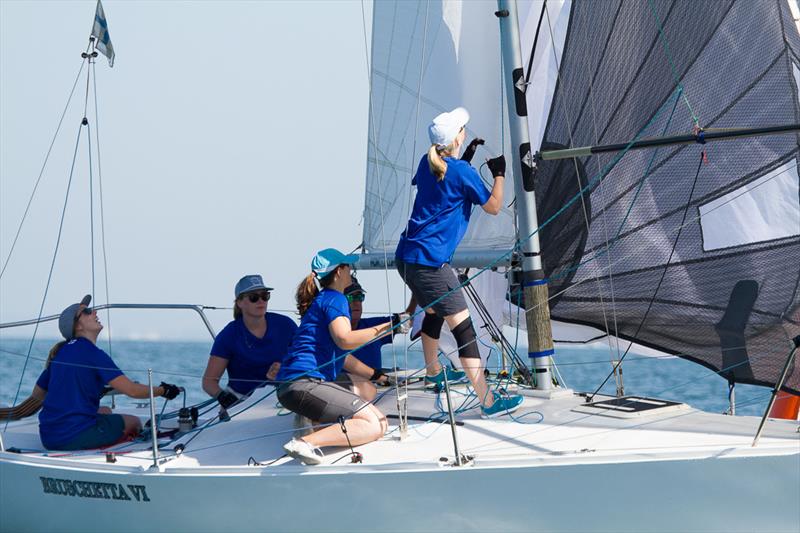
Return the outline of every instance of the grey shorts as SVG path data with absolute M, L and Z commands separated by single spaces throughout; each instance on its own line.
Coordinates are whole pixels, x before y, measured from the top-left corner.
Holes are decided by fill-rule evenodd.
M 449 264 L 445 264 L 439 268 L 410 263 L 405 263 L 396 258 L 396 267 L 401 277 L 408 286 L 419 305 L 426 308 L 430 306 L 439 317 L 444 318 L 467 309 L 467 305 L 459 282 Z
M 98 414 L 96 424 L 84 430 L 66 444 L 57 448 L 63 450 L 80 450 L 98 448 L 114 444 L 122 438 L 125 424 L 124 419 L 121 415 L 115 414 Z
M 332 423 L 337 422 L 340 416 L 348 419 L 367 405 L 361 398 L 337 384 L 312 378 L 303 378 L 284 384 L 278 388 L 277 395 L 279 400 L 284 407 L 311 420 L 323 423 Z

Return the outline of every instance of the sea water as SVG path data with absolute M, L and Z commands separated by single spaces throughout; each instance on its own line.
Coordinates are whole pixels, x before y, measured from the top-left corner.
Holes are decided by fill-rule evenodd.
M 630 352 L 622 364 L 624 392 L 630 395 L 639 395 L 684 402 L 696 408 L 711 412 L 722 413 L 728 410 L 728 385 L 726 380 L 703 366 L 675 357 L 650 357 Z M 198 403 L 209 397 L 201 389 L 201 379 L 208 360 L 211 342 L 146 341 L 116 340 L 110 344 L 100 341 L 99 346 L 110 354 L 116 363 L 131 380 L 147 383 L 147 370 L 152 368 L 154 385 L 164 381 L 185 387 L 187 405 Z M 0 338 L 0 405 L 7 406 L 28 397 L 43 367 L 49 350 L 56 340 L 36 340 L 32 346 L 29 339 Z M 610 360 L 618 354 L 596 345 L 558 347 L 555 360 L 564 384 L 576 391 L 594 392 L 613 369 Z M 736 411 L 738 415 L 762 415 L 771 393 L 769 388 L 740 384 L 735 387 Z M 407 348 L 402 344 L 383 346 L 383 366 L 393 367 L 395 359 L 400 367 L 417 368 L 423 367 L 423 356 L 417 344 Z M 612 376 L 600 392 L 613 395 L 616 391 L 616 380 Z M 490 357 L 489 366 L 496 367 L 501 363 L 494 352 Z M 179 408 L 184 401 L 180 396 L 172 407 Z M 524 347 L 520 346 L 519 353 L 526 354 Z

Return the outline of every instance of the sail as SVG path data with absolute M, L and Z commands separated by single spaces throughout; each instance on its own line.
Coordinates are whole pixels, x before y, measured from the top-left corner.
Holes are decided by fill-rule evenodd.
M 645 150 L 541 162 L 536 181 L 537 206 L 540 223 L 554 216 L 584 187 L 584 194 L 540 231 L 554 319 L 605 328 L 604 310 L 619 336 L 701 363 L 734 382 L 774 385 L 791 349 L 788 339 L 800 334 L 800 192 L 798 170 L 800 139 L 795 133 L 696 145 L 680 145 Z M 542 150 L 613 143 L 690 132 L 696 125 L 709 130 L 800 123 L 800 38 L 787 1 L 662 0 L 634 1 L 573 1 L 556 83 L 541 146 Z M 800 392 L 800 370 L 793 370 L 786 383 L 787 390 Z
M 409 217 L 415 191 L 411 187 L 413 172 L 430 145 L 426 127 L 434 116 L 462 105 L 470 111 L 471 119 L 467 127 L 467 140 L 477 136 L 485 139 L 486 144 L 479 148 L 472 164 L 479 169 L 489 189 L 493 179 L 483 163 L 486 158 L 502 153 L 508 145 L 508 130 L 504 123 L 504 102 L 501 72 L 499 26 L 495 16 L 496 2 L 481 0 L 466 2 L 444 0 L 427 2 L 374 2 L 372 32 L 370 103 L 363 238 L 364 250 L 371 253 L 386 253 L 393 258 L 397 243 Z M 506 207 L 498 216 L 489 216 L 479 208 L 474 211 L 469 229 L 458 251 L 495 250 L 498 256 L 513 246 L 515 234 L 513 208 Z M 513 180 L 507 179 L 504 198 L 513 199 Z

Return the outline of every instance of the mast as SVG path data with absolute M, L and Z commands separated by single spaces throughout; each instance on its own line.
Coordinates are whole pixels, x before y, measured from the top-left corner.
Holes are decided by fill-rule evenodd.
M 542 264 L 538 232 L 534 233 L 538 227 L 534 183 L 535 160 L 530 146 L 525 89 L 525 79 L 522 62 L 516 1 L 512 0 L 498 0 L 498 11 L 494 14 L 499 18 L 500 25 L 503 71 L 505 78 L 510 135 L 512 150 L 511 161 L 515 180 L 516 210 L 519 232 L 518 238 L 523 239 L 520 251 L 529 355 L 535 375 L 536 390 L 549 391 L 552 387 L 552 356 L 554 352 L 548 300 L 548 288 Z

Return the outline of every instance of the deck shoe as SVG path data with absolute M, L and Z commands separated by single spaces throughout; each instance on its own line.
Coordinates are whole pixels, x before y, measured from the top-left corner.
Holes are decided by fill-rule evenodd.
M 324 457 L 324 455 L 320 449 L 300 439 L 293 439 L 283 446 L 283 448 L 288 455 L 302 462 L 307 465 L 317 465 L 321 463 Z
M 523 397 L 520 395 L 515 395 L 503 396 L 497 392 L 493 392 L 494 402 L 491 407 L 481 407 L 481 416 L 484 418 L 493 418 L 509 414 L 517 410 L 523 402 Z
M 442 389 L 444 388 L 445 372 L 447 372 L 447 379 L 449 383 L 461 382 L 465 380 L 465 373 L 462 371 L 453 369 L 445 366 L 439 373 L 433 376 L 425 376 L 425 388 L 433 388 L 439 385 Z

